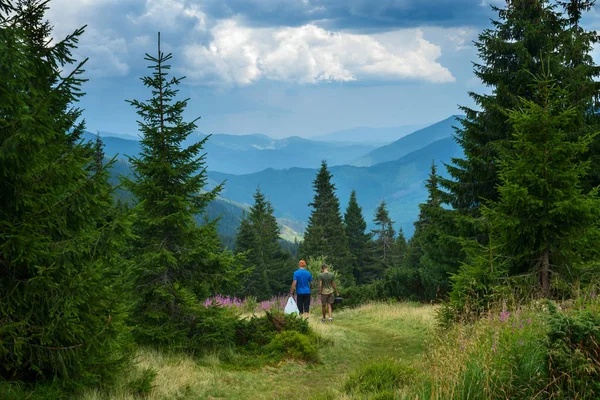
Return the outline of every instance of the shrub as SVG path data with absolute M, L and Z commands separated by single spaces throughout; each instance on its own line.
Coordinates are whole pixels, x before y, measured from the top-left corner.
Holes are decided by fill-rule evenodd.
M 145 397 L 151 393 L 154 387 L 154 382 L 157 376 L 157 371 L 153 368 L 147 368 L 142 371 L 140 376 L 128 383 L 128 391 L 136 397 Z
M 237 346 L 241 346 L 246 351 L 251 352 L 255 351 L 271 342 L 275 336 L 276 332 L 271 322 L 264 316 L 260 317 L 254 316 L 252 318 L 239 320 L 236 326 L 236 334 L 235 341 Z
M 353 392 L 379 394 L 382 396 L 386 396 L 385 392 L 393 392 L 409 383 L 415 375 L 416 371 L 409 367 L 403 366 L 393 361 L 386 360 L 369 364 L 359 369 L 350 375 L 347 379 L 344 388 L 348 394 L 352 394 Z
M 207 307 L 199 307 L 189 321 L 190 327 L 189 333 L 190 343 L 190 347 L 194 350 L 203 352 L 217 348 L 234 347 L 236 340 L 236 328 L 239 318 L 234 309 L 213 306 Z
M 243 346 L 244 350 L 250 352 L 254 352 L 270 343 L 275 337 L 277 333 L 286 332 L 297 332 L 314 338 L 315 336 L 305 319 L 291 314 L 285 314 L 279 311 L 266 311 L 264 316 L 259 317 L 255 316 L 249 319 L 239 320 L 236 325 L 235 343 L 239 346 Z
M 267 345 L 265 349 L 267 353 L 274 357 L 288 357 L 299 360 L 314 362 L 318 361 L 318 350 L 316 344 L 312 343 L 310 337 L 295 331 L 284 331 L 281 333 L 276 335 L 274 339 Z
M 280 311 L 267 311 L 265 317 L 269 320 L 276 332 L 289 331 L 296 331 L 303 334 L 309 334 L 311 331 L 307 320 L 294 314 L 285 314 Z
M 248 296 L 243 303 L 242 306 L 243 311 L 249 313 L 254 313 L 258 307 L 258 303 L 256 297 L 252 296 Z
M 556 384 L 563 398 L 584 398 L 595 399 L 600 398 L 600 316 L 588 309 L 575 310 L 571 315 L 560 312 L 554 303 L 549 302 L 548 337 L 548 367 L 552 380 Z
M 388 297 L 385 290 L 385 282 L 382 280 L 378 280 L 369 284 L 351 287 L 340 290 L 340 293 L 344 300 L 341 306 L 342 308 L 351 307 L 357 307 L 371 301 L 385 300 Z
M 388 296 L 398 299 L 411 300 L 424 300 L 424 290 L 420 275 L 417 269 L 406 267 L 398 267 L 396 268 L 392 268 L 386 272 L 385 287 L 385 291 Z

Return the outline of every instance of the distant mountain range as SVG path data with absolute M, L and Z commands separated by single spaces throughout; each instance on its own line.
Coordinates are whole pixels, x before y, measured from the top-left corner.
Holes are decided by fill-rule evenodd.
M 409 125 L 393 127 L 380 128 L 360 127 L 337 131 L 328 134 L 311 137 L 314 140 L 336 142 L 349 142 L 374 144 L 379 146 L 393 142 L 404 136 L 427 126 L 425 123 L 421 125 Z
M 217 230 L 220 235 L 226 237 L 235 237 L 244 212 L 248 212 L 249 206 L 222 197 L 218 197 L 208 204 L 206 211 L 206 215 L 210 221 L 219 219 Z M 306 227 L 304 222 L 288 218 L 277 218 L 280 229 L 280 237 L 291 242 L 295 240 L 301 240 Z M 118 159 L 113 165 L 111 172 L 110 183 L 115 186 L 120 185 L 120 176 L 128 176 L 131 172 L 128 162 L 122 159 Z M 122 188 L 117 188 L 117 196 L 121 199 L 126 201 L 131 199 L 131 194 Z M 196 221 L 203 223 L 202 217 L 198 216 Z
M 464 117 L 456 115 L 416 131 L 401 138 L 392 143 L 378 148 L 352 162 L 351 165 L 360 166 L 370 166 L 385 162 L 397 160 L 404 156 L 439 140 L 451 137 L 454 132 L 453 126 L 460 126 L 459 118 Z
M 412 235 L 414 222 L 418 215 L 418 205 L 428 198 L 423 184 L 430 171 L 431 162 L 435 161 L 439 171 L 443 176 L 446 170 L 442 164 L 447 163 L 454 157 L 462 157 L 462 150 L 452 136 L 454 132 L 453 126 L 460 124 L 455 115 L 447 119 L 402 137 L 394 142 L 378 148 L 369 145 L 312 141 L 296 137 L 278 140 L 260 134 L 248 135 L 212 135 L 205 146 L 209 170 L 209 189 L 226 180 L 222 197 L 211 204 L 208 211 L 210 218 L 221 217 L 220 234 L 227 236 L 234 235 L 244 210 L 253 202 L 252 196 L 258 186 L 274 206 L 283 234 L 289 241 L 302 235 L 310 213 L 309 204 L 314 196 L 312 184 L 321 160 L 327 158 L 343 211 L 347 203 L 351 191 L 355 190 L 370 228 L 374 210 L 381 200 L 386 200 L 392 218 L 396 223 L 396 229 L 402 227 L 408 236 Z M 110 157 L 116 153 L 134 155 L 140 152 L 139 142 L 123 138 L 104 136 L 105 152 Z M 120 160 L 114 174 L 127 174 L 127 164 Z M 189 138 L 186 145 L 202 139 L 204 135 L 198 134 Z M 94 138 L 94 134 L 86 133 L 86 138 Z
M 430 144 L 395 161 L 378 164 L 370 167 L 334 166 L 330 168 L 343 211 L 347 204 L 351 190 L 356 190 L 359 203 L 362 207 L 368 224 L 372 227 L 373 212 L 382 199 L 387 201 L 391 217 L 396 223 L 396 229 L 401 227 L 408 236 L 412 235 L 414 229 L 413 224 L 418 214 L 418 205 L 426 200 L 427 194 L 423 183 L 430 171 L 431 164 L 434 159 L 440 173 L 445 174 L 445 169 L 442 164 L 449 162 L 452 157 L 462 157 L 462 149 L 451 136 Z M 209 186 L 213 186 L 226 180 L 225 188 L 221 195 L 242 204 L 251 204 L 252 194 L 258 185 L 272 203 L 278 217 L 307 221 L 311 210 L 308 205 L 312 200 L 314 194 L 312 184 L 318 169 L 293 168 L 283 170 L 269 169 L 260 172 L 244 175 L 234 175 L 215 172 L 209 172 Z
M 248 135 L 235 135 L 217 134 L 211 136 L 205 144 L 204 150 L 207 154 L 207 162 L 210 169 L 216 171 L 233 174 L 244 174 L 256 172 L 269 168 L 281 169 L 294 167 L 317 168 L 324 158 L 332 165 L 339 165 L 348 164 L 377 147 L 369 144 L 323 142 L 294 137 L 283 139 L 274 139 L 267 136 L 258 134 Z M 107 156 L 112 157 L 118 154 L 122 157 L 127 156 L 137 156 L 141 150 L 138 140 L 126 139 L 124 134 L 117 138 L 112 134 L 99 132 L 105 146 L 104 151 Z M 207 136 L 199 133 L 190 136 L 183 144 L 187 146 L 203 139 Z M 84 136 L 87 139 L 93 139 L 96 135 L 87 131 Z

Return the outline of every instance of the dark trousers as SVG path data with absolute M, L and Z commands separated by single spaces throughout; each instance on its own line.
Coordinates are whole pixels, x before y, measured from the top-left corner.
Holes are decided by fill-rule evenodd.
M 311 296 L 310 294 L 297 294 L 297 305 L 299 310 L 299 314 L 308 313 L 309 311 Z

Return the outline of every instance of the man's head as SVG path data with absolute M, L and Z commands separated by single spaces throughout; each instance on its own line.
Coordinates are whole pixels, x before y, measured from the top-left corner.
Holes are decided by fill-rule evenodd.
M 298 264 L 298 267 L 301 268 L 305 268 L 306 266 L 306 262 L 304 260 L 300 260 Z
M 322 264 L 321 267 L 321 271 L 324 272 L 328 272 L 328 266 L 326 264 Z

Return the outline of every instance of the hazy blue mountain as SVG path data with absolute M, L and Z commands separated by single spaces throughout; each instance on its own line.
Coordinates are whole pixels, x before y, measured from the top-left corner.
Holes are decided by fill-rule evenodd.
M 381 163 L 400 159 L 402 157 L 423 147 L 442 139 L 451 137 L 454 133 L 453 126 L 459 126 L 460 124 L 457 118 L 462 116 L 453 116 L 446 119 L 416 131 L 401 138 L 387 145 L 378 148 L 352 162 L 351 165 L 360 166 L 370 166 Z
M 348 142 L 374 144 L 383 145 L 396 141 L 402 137 L 428 125 L 422 124 L 420 125 L 408 125 L 393 127 L 378 128 L 364 127 L 359 127 L 337 131 L 328 134 L 311 137 L 311 139 L 315 140 L 335 142 Z
M 450 137 L 430 144 L 395 161 L 381 163 L 370 167 L 338 166 L 330 167 L 343 210 L 345 209 L 351 190 L 356 189 L 359 203 L 363 208 L 367 222 L 371 223 L 374 210 L 381 200 L 385 199 L 389 206 L 391 218 L 396 222 L 396 227 L 402 227 L 407 234 L 411 235 L 414 229 L 412 225 L 418 215 L 418 204 L 426 200 L 427 194 L 423 183 L 429 173 L 432 160 L 438 165 L 439 171 L 446 172 L 441 164 L 449 162 L 451 157 L 462 157 L 462 148 Z M 261 172 L 239 176 L 209 171 L 210 187 L 226 180 L 225 189 L 221 195 L 238 203 L 247 204 L 252 203 L 252 194 L 259 185 L 273 205 L 278 217 L 307 221 L 310 211 L 308 204 L 312 201 L 313 193 L 312 184 L 318 169 L 295 168 L 280 170 L 270 168 Z
M 332 165 L 339 165 L 348 164 L 353 160 L 366 154 L 377 147 L 373 145 L 323 142 L 294 137 L 283 139 L 274 139 L 267 136 L 258 134 L 248 135 L 233 135 L 217 134 L 211 136 L 204 147 L 207 154 L 207 162 L 211 170 L 233 174 L 244 174 L 256 172 L 269 168 L 281 169 L 294 167 L 317 168 L 320 164 L 321 160 L 325 159 Z M 140 152 L 139 142 L 121 137 L 105 136 L 100 132 L 101 137 L 105 145 L 105 154 L 110 157 L 119 154 L 123 159 L 126 155 L 135 156 Z M 195 143 L 206 136 L 202 134 L 197 134 L 188 138 L 184 145 Z M 83 135 L 87 139 L 95 139 L 95 134 L 87 132 Z
M 211 220 L 219 219 L 218 226 L 218 232 L 221 237 L 235 238 L 244 211 L 248 210 L 249 206 L 238 203 L 222 197 L 219 197 L 208 204 L 206 210 L 208 219 Z M 128 201 L 131 199 L 130 193 L 119 186 L 121 176 L 129 176 L 131 172 L 128 162 L 124 160 L 120 159 L 112 165 L 110 181 L 113 186 L 117 186 L 117 195 L 121 200 Z M 289 218 L 278 218 L 282 239 L 292 242 L 296 239 L 301 239 L 304 233 L 306 227 L 304 222 Z M 197 217 L 198 222 L 202 223 L 201 217 Z

